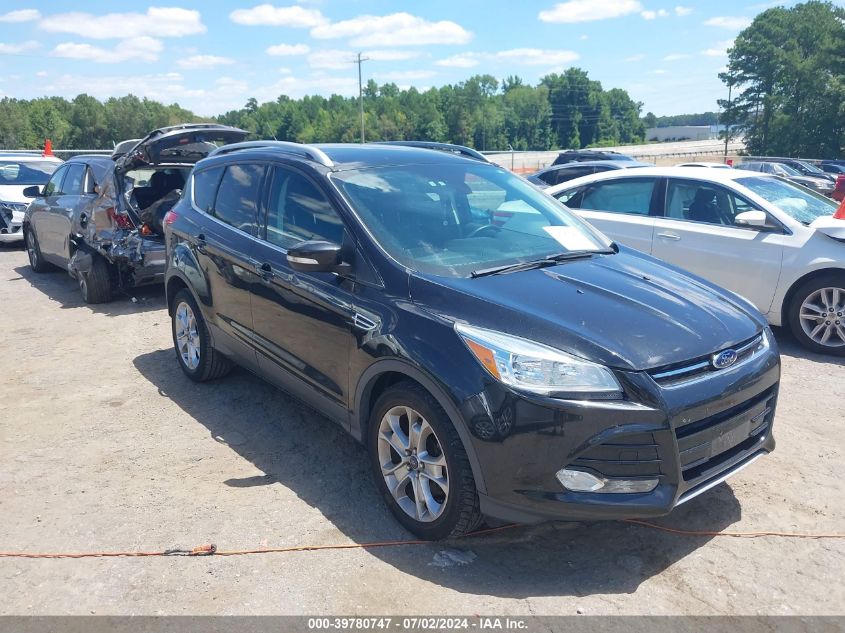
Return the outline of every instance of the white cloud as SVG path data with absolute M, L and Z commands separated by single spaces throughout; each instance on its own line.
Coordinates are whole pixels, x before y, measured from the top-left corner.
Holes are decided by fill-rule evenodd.
M 0 23 L 20 23 L 38 20 L 41 16 L 40 12 L 35 9 L 23 9 L 19 10 L 14 10 L 1 15 L 0 16 Z
M 85 43 L 66 42 L 58 44 L 49 55 L 56 57 L 83 60 L 96 63 L 118 63 L 130 60 L 135 61 L 156 61 L 163 48 L 162 42 L 151 37 L 143 36 L 135 38 L 129 38 L 118 43 L 111 49 L 100 47 Z
M 580 36 L 579 39 L 583 41 L 589 39 L 589 36 L 585 34 Z
M 653 20 L 659 17 L 667 17 L 669 14 L 667 10 L 663 9 L 656 10 L 658 11 L 650 10 L 643 10 L 640 14 L 644 19 L 649 20 Z
M 751 24 L 752 20 L 751 18 L 738 16 L 716 16 L 705 21 L 704 25 L 711 26 L 731 30 L 742 30 Z
M 695 10 L 691 7 L 681 6 L 676 6 L 674 9 L 675 14 L 678 16 L 685 16 L 690 14 Z
M 309 66 L 318 69 L 327 69 L 338 70 L 347 68 L 352 70 L 353 55 L 350 51 L 344 50 L 339 50 L 327 49 L 313 52 L 307 58 Z
M 653 71 L 654 74 L 661 75 L 665 74 L 667 72 L 663 69 L 657 69 Z
M 41 45 L 36 41 L 27 41 L 20 43 L 0 43 L 0 54 L 14 55 L 37 49 Z
M 638 62 L 643 60 L 647 57 L 646 56 L 645 54 L 638 54 L 628 57 L 623 60 L 624 62 L 629 63 Z
M 541 21 L 552 23 L 573 23 L 593 21 L 618 17 L 642 11 L 644 6 L 637 0 L 570 0 L 555 5 L 551 9 L 540 12 L 538 16 Z
M 50 74 L 46 71 L 38 71 L 37 73 L 36 71 L 36 76 L 41 78 L 46 77 Z
M 385 49 L 381 49 L 379 50 L 372 50 L 363 52 L 362 56 L 374 61 L 403 61 L 419 57 L 421 53 L 414 51 L 409 51 Z
M 320 94 L 326 96 L 333 94 L 338 94 L 346 96 L 358 95 L 358 86 L 357 77 L 349 76 L 335 76 L 318 73 L 313 73 L 306 78 L 302 78 L 291 75 L 283 77 L 273 84 L 263 85 L 261 89 L 255 92 L 255 96 L 260 102 L 272 100 L 276 100 L 280 94 L 284 94 L 296 98 L 309 94 Z
M 521 48 L 502 51 L 495 54 L 496 58 L 515 62 L 520 64 L 529 65 L 557 66 L 563 64 L 568 64 L 580 58 L 576 52 L 567 50 L 547 50 L 528 48 Z
M 478 65 L 479 63 L 478 55 L 474 53 L 463 53 L 435 61 L 436 65 L 444 67 L 463 68 L 471 68 Z
M 712 47 L 702 51 L 702 55 L 713 57 L 718 57 L 727 56 L 727 49 L 733 46 L 734 40 L 727 40 L 718 42 Z
M 351 46 L 395 46 L 439 44 L 456 45 L 464 44 L 470 41 L 473 35 L 455 22 L 449 21 L 432 22 L 420 17 L 403 12 L 383 16 L 365 15 L 350 19 L 318 26 L 311 30 L 311 36 L 318 39 L 352 38 L 350 42 Z
M 417 70 L 413 71 L 396 71 L 384 73 L 377 73 L 373 75 L 373 77 L 383 81 L 395 82 L 398 81 L 410 81 L 432 77 L 436 74 L 434 71 L 426 70 Z
M 174 37 L 204 33 L 206 28 L 198 11 L 172 7 L 150 7 L 146 13 L 112 13 L 98 16 L 90 13 L 73 12 L 46 16 L 39 24 L 42 29 L 51 32 L 75 34 L 84 37 L 96 39 L 121 39 L 136 38 L 141 36 Z
M 311 49 L 307 44 L 297 44 L 293 45 L 285 44 L 279 44 L 277 45 L 271 46 L 266 49 L 266 54 L 273 56 L 288 56 L 303 55 L 309 53 Z
M 686 54 L 677 53 L 673 53 L 668 55 L 663 58 L 663 61 L 669 62 L 682 60 L 686 59 L 690 57 L 690 55 Z
M 207 55 L 197 54 L 178 60 L 177 64 L 180 68 L 189 69 L 208 69 L 217 67 L 223 65 L 229 65 L 234 63 L 234 60 L 226 57 L 211 55 Z
M 257 26 L 280 26 L 294 28 L 312 28 L 329 22 L 318 9 L 307 9 L 300 6 L 276 7 L 270 4 L 261 4 L 249 9 L 238 9 L 231 12 L 229 16 L 231 21 L 242 25 Z

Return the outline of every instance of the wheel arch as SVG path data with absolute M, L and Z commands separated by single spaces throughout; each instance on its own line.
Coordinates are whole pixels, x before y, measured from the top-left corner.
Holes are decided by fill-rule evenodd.
M 468 457 L 478 492 L 486 495 L 486 488 L 481 467 L 473 445 L 469 431 L 456 405 L 443 388 L 432 378 L 416 367 L 404 361 L 396 359 L 385 359 L 376 362 L 363 372 L 358 382 L 350 422 L 350 433 L 359 441 L 366 444 L 367 429 L 372 408 L 380 395 L 391 386 L 403 381 L 414 382 L 427 391 L 443 409 L 460 437 Z
M 845 268 L 831 267 L 825 267 L 811 271 L 800 277 L 791 284 L 784 296 L 781 306 L 781 322 L 784 326 L 788 326 L 789 322 L 789 310 L 798 288 L 807 282 L 822 276 L 833 274 L 843 277 L 845 280 Z

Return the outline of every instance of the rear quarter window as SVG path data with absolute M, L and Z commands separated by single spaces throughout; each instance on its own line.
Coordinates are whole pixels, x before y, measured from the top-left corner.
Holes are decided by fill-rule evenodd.
M 213 209 L 214 205 L 214 201 L 224 168 L 222 167 L 215 167 L 193 173 L 193 202 L 195 206 L 205 212 L 210 213 Z

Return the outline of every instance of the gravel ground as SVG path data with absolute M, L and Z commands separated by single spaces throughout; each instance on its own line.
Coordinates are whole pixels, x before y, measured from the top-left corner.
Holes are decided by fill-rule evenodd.
M 58 552 L 167 549 L 213 542 L 221 549 L 367 542 L 409 538 L 383 507 L 367 472 L 363 450 L 334 425 L 243 370 L 215 384 L 195 385 L 180 374 L 171 346 L 169 321 L 159 287 L 102 306 L 83 305 L 76 284 L 63 273 L 37 275 L 31 272 L 22 248 L 0 248 L 0 326 L 4 343 L 0 369 L 0 551 Z M 0 559 L 0 614 L 705 614 L 845 614 L 845 541 L 677 536 L 623 523 L 548 523 L 454 542 L 367 550 L 318 551 L 233 557 L 46 560 Z M 845 532 L 842 408 L 845 391 L 845 363 L 802 352 L 784 331 L 776 333 L 784 355 L 783 381 L 776 425 L 777 451 L 659 522 L 663 525 L 698 530 Z

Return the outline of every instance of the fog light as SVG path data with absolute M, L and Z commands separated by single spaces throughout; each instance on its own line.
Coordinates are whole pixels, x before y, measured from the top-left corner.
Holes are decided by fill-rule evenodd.
M 600 477 L 584 471 L 568 469 L 563 469 L 557 472 L 556 477 L 561 484 L 568 490 L 577 492 L 614 493 L 647 493 L 655 489 L 658 483 L 658 479 L 621 479 Z

